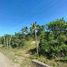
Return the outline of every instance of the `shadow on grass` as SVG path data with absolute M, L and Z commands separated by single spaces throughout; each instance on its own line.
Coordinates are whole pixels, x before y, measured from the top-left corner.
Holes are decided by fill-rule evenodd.
M 52 59 L 52 57 L 45 53 L 41 53 L 39 52 L 38 56 L 43 56 L 47 58 L 48 59 Z M 37 53 L 36 48 L 32 49 L 31 49 L 26 53 L 29 53 L 31 55 L 36 55 L 36 51 Z
M 27 52 L 32 55 L 36 54 L 36 48 L 32 49 L 31 49 Z
M 67 63 L 67 59 L 59 59 L 54 61 L 58 62 L 62 62 Z

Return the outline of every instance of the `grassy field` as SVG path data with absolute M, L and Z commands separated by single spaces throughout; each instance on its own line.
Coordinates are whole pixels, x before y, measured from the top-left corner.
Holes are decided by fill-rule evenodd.
M 65 62 L 60 60 L 60 58 L 51 59 L 51 60 L 48 59 L 43 56 L 38 57 L 40 56 L 36 56 L 36 54 L 32 54 L 29 52 L 30 50 L 35 48 L 36 47 L 35 42 L 36 41 L 28 41 L 24 42 L 26 43 L 23 47 L 23 48 L 18 49 L 20 48 L 13 48 L 15 49 L 11 48 L 0 47 L 0 51 L 4 54 L 13 62 L 19 65 L 21 66 L 19 67 L 31 67 L 32 61 L 34 59 L 36 59 L 49 65 L 55 67 L 67 67 L 67 61 Z M 67 60 L 67 57 L 64 59 Z M 62 57 L 61 59 L 63 59 Z

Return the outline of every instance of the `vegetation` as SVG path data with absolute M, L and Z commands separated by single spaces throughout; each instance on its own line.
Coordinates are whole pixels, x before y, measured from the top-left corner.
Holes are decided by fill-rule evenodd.
M 43 25 L 39 25 L 35 22 L 30 26 L 32 27 L 26 27 L 22 28 L 20 32 L 16 33 L 14 34 L 16 35 L 11 35 L 7 34 L 1 37 L 0 38 L 0 44 L 4 47 L 8 47 L 9 49 L 13 48 L 12 49 L 16 48 L 15 49 L 21 48 L 19 49 L 24 49 L 32 53 L 34 55 L 36 55 L 36 50 L 37 48 L 35 43 L 34 42 L 35 46 L 35 48 L 32 43 L 32 49 L 31 47 L 30 49 L 31 46 L 26 44 L 27 41 L 29 41 L 31 42 L 27 44 L 31 44 L 32 40 L 33 41 L 35 42 L 35 38 L 36 38 L 39 46 L 38 47 L 38 59 L 42 56 L 46 57 L 46 58 L 50 59 L 55 58 L 53 59 L 60 57 L 65 58 L 65 61 L 67 61 L 66 56 L 67 58 L 67 22 L 62 18 L 60 19 L 58 19 L 54 21 L 47 23 L 49 24 Z M 26 48 L 23 47 L 25 47 L 26 45 Z M 28 50 L 27 49 L 28 47 Z
M 51 22 L 48 24 L 47 23 L 48 30 L 44 33 L 45 34 L 41 36 L 40 42 L 39 46 L 40 44 L 40 54 L 43 54 L 49 57 L 49 58 L 53 57 L 62 56 L 67 56 L 67 24 L 64 20 L 63 17 L 62 19 Z

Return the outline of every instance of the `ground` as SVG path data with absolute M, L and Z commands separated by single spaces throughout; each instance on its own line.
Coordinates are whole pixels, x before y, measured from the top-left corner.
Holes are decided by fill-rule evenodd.
M 29 51 L 32 47 L 32 49 L 36 47 L 33 45 L 35 42 L 35 41 L 30 42 L 29 40 L 27 43 L 26 41 L 26 45 L 22 48 L 18 49 L 19 48 L 7 48 L 3 47 L 3 49 L 1 46 L 0 51 L 0 52 L 4 54 L 6 56 L 14 63 L 15 63 L 16 67 L 18 65 L 20 67 L 31 67 L 31 57 L 30 59 L 31 55 L 28 53 L 28 49 Z M 29 46 L 30 44 L 30 48 Z M 16 64 L 17 64 L 17 65 L 16 66 Z
M 12 63 L 5 55 L 0 52 L 0 67 L 18 67 Z
M 60 58 L 59 59 L 57 58 L 57 59 L 52 59 L 52 60 L 50 60 L 43 56 L 37 56 L 33 54 L 32 56 L 29 52 L 30 49 L 34 49 L 37 46 L 35 45 L 35 41 L 28 41 L 26 42 L 26 45 L 24 45 L 25 46 L 19 49 L 19 48 L 5 48 L 5 47 L 0 48 L 0 52 L 2 53 L 0 54 L 0 59 L 2 59 L 0 60 L 1 65 L 3 65 L 8 63 L 8 66 L 7 67 L 10 67 L 10 66 L 15 67 L 16 64 L 16 67 L 18 66 L 18 67 L 31 67 L 31 65 L 32 64 L 31 62 L 33 59 L 36 59 L 42 62 L 43 62 L 51 66 L 53 66 L 53 67 L 67 67 L 67 62 L 60 62 L 60 61 L 56 61 L 58 59 L 59 60 Z M 9 59 L 13 62 L 13 64 L 9 61 Z M 3 56 L 5 57 L 5 56 L 7 56 L 4 60 Z M 0 66 L 0 67 L 6 67 L 6 66 Z M 2 62 L 1 60 L 3 60 Z M 4 55 L 2 56 L 2 55 Z M 7 57 L 9 57 L 7 58 Z M 10 58 L 8 59 L 8 58 Z M 11 65 L 9 66 L 9 65 Z M 3 54 L 2 54 L 3 53 Z M 13 66 L 12 65 L 13 65 Z M 20 66 L 19 66 L 20 65 Z

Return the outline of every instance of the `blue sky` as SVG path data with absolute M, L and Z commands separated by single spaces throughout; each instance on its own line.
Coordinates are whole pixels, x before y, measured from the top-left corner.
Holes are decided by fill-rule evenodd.
M 21 28 L 25 26 L 29 26 L 28 27 L 35 21 L 37 21 L 38 24 L 46 24 L 50 21 L 55 20 L 55 19 L 64 17 L 66 21 L 67 17 L 67 0 L 0 0 L 0 35 L 9 34 L 14 34 L 14 32 L 16 32 L 20 31 Z

